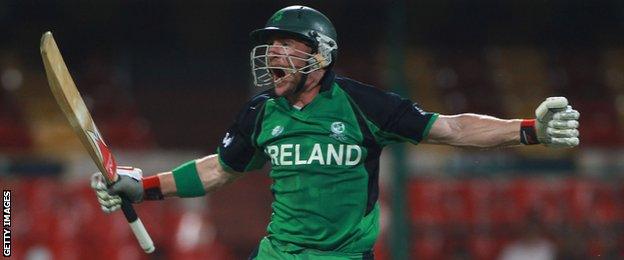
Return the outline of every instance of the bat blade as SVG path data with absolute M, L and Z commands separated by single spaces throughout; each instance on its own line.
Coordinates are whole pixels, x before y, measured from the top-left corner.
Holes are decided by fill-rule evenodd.
M 104 175 L 109 184 L 117 180 L 115 159 L 103 139 L 89 112 L 87 107 L 78 91 L 54 39 L 50 32 L 46 32 L 42 37 L 41 44 L 41 53 L 49 84 L 52 92 L 63 113 L 66 117 L 98 168 Z
M 49 85 L 54 96 L 63 113 L 88 152 L 94 162 L 109 184 L 114 183 L 118 178 L 116 171 L 116 163 L 114 157 L 96 126 L 71 76 L 63 58 L 51 32 L 45 32 L 41 39 L 40 50 Z M 145 252 L 150 253 L 155 250 L 152 240 L 141 221 L 138 217 L 131 204 L 127 199 L 123 198 L 122 210 L 130 225 L 132 231 Z

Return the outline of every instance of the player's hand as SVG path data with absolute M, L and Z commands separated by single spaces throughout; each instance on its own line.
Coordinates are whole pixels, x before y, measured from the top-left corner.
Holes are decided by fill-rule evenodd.
M 536 122 L 535 124 L 536 132 L 539 142 L 549 147 L 562 148 L 573 147 L 579 145 L 579 133 L 577 129 L 579 125 L 578 118 L 579 120 L 580 113 L 572 108 L 565 97 L 549 97 L 539 105 L 535 112 L 536 114 Z
M 117 168 L 118 180 L 109 186 L 107 186 L 104 178 L 101 173 L 98 172 L 93 174 L 91 180 L 91 186 L 95 191 L 102 210 L 106 213 L 110 213 L 116 211 L 121 207 L 122 201 L 120 195 L 123 196 L 133 203 L 137 203 L 143 201 L 143 192 L 144 194 L 141 178 L 142 180 L 142 170 L 138 168 L 119 166 Z

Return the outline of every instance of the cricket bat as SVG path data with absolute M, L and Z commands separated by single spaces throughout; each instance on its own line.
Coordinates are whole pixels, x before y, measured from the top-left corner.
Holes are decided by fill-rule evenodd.
M 108 184 L 114 183 L 118 178 L 116 171 L 116 163 L 114 157 L 97 128 L 70 74 L 51 32 L 48 31 L 42 35 L 40 46 L 40 50 L 49 85 L 54 96 L 62 111 L 70 123 L 73 129 L 90 155 L 93 161 L 105 178 Z M 155 248 L 151 238 L 147 232 L 143 224 L 137 215 L 131 204 L 126 198 L 122 198 L 122 210 L 134 234 L 143 250 L 147 253 L 153 252 Z

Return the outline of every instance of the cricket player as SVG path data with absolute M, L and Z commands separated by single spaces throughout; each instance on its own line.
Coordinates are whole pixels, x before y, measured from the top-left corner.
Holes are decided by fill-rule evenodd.
M 251 38 L 255 45 L 251 52 L 251 68 L 255 85 L 271 87 L 246 103 L 227 132 L 216 154 L 190 161 L 170 171 L 143 178 L 140 169 L 119 167 L 119 181 L 107 187 L 98 172 L 94 176 L 92 182 L 102 208 L 107 213 L 120 209 L 121 195 L 136 203 L 148 200 L 161 200 L 166 197 L 197 197 L 213 191 L 243 176 L 245 172 L 261 168 L 269 161 L 271 165 L 272 191 L 274 195 L 271 219 L 265 236 L 249 259 L 373 259 L 372 249 L 379 231 L 378 177 L 380 154 L 384 146 L 400 142 L 441 144 L 454 146 L 487 148 L 542 144 L 548 147 L 574 147 L 580 143 L 577 132 L 579 113 L 570 107 L 565 97 L 548 97 L 536 110 L 536 118 L 506 120 L 476 114 L 443 115 L 424 111 L 418 104 L 394 94 L 335 74 L 332 70 L 338 54 L 337 34 L 330 20 L 317 10 L 303 6 L 290 6 L 276 12 L 268 21 L 265 27 L 251 32 Z

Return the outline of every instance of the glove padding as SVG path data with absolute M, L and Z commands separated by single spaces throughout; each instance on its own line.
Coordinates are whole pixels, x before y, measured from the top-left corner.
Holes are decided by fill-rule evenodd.
M 550 97 L 543 101 L 536 110 L 536 121 L 535 125 L 537 137 L 540 143 L 550 147 L 559 148 L 564 148 L 577 146 L 580 141 L 578 137 L 579 133 L 577 129 L 579 125 L 578 118 L 579 120 L 580 113 L 572 108 L 565 97 Z
M 121 207 L 122 201 L 121 197 L 119 195 L 123 196 L 133 203 L 140 203 L 143 199 L 143 187 L 141 179 L 142 179 L 142 170 L 138 168 L 119 166 L 117 168 L 118 180 L 109 186 L 108 187 L 105 180 L 100 172 L 94 173 L 91 178 L 91 186 L 95 191 L 102 210 L 106 213 L 110 213 L 116 211 Z

